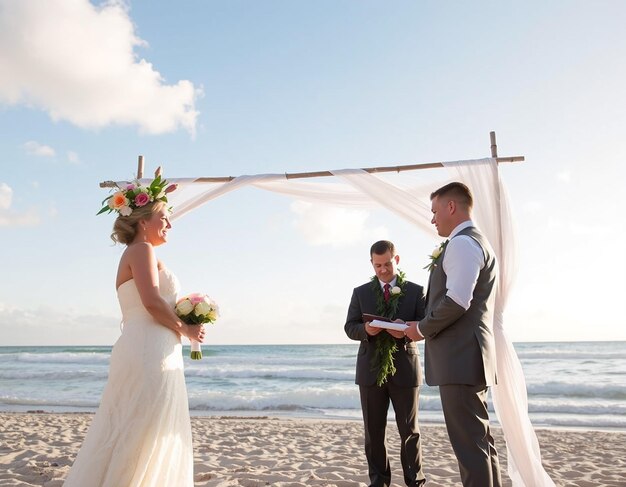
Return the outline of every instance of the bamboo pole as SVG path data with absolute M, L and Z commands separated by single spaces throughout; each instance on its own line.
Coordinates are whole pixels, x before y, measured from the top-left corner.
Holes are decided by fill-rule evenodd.
M 495 206 L 495 212 L 496 210 L 499 231 L 497 236 L 499 241 L 498 246 L 499 252 L 504 252 L 504 240 L 502 224 L 502 210 L 501 203 L 502 199 L 500 177 L 499 173 L 499 169 L 500 168 L 496 167 L 496 171 L 498 176 L 497 193 L 497 203 Z M 496 136 L 495 131 L 491 131 L 490 133 L 491 151 L 492 157 L 495 157 L 497 161 L 497 151 Z M 498 260 L 499 258 L 501 263 L 503 260 L 503 255 L 498 255 Z M 502 288 L 502 283 L 498 283 L 498 285 Z
M 425 163 L 405 165 L 389 166 L 382 166 L 361 168 L 364 172 L 373 173 L 401 172 L 403 171 L 428 169 L 440 167 L 444 167 L 444 163 L 440 162 Z M 490 132 L 491 144 L 491 153 L 498 163 L 506 163 L 521 162 L 525 160 L 524 156 L 497 157 L 497 147 L 495 141 L 495 132 Z M 334 176 L 331 171 L 316 171 L 314 172 L 285 173 L 285 179 L 298 179 Z M 233 176 L 227 176 L 223 177 L 203 177 L 195 178 L 194 182 L 217 183 L 229 182 L 237 178 Z M 100 187 L 116 187 L 115 182 L 111 181 L 105 181 L 100 183 Z M 139 173 L 143 174 L 143 156 L 139 156 L 140 160 L 139 164 L 141 169 L 138 169 L 138 178 L 140 178 Z
M 361 169 L 369 173 L 401 172 L 411 170 L 417 170 L 444 167 L 443 162 L 435 162 L 433 163 L 427 163 L 407 165 L 371 167 Z M 285 173 L 285 179 L 298 179 L 334 176 L 331 171 L 317 171 L 315 172 Z M 233 176 L 226 176 L 224 177 L 203 177 L 195 178 L 194 182 L 217 183 L 228 182 L 237 178 Z M 511 156 L 507 157 L 497 157 L 496 160 L 499 163 L 506 163 L 521 162 L 525 160 L 525 156 Z M 100 183 L 100 187 L 114 187 L 116 182 L 110 181 L 105 181 Z
M 143 177 L 144 167 L 144 157 L 143 155 L 139 155 L 138 158 L 138 164 L 137 175 L 137 179 L 141 179 Z
M 490 131 L 490 138 L 491 146 L 490 144 L 491 153 L 491 157 L 496 158 L 497 161 L 497 152 L 496 135 L 494 131 Z

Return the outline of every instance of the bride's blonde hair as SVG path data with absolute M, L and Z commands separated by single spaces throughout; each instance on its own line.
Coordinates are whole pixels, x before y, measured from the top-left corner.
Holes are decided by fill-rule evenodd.
M 126 216 L 118 215 L 114 223 L 113 230 L 110 237 L 115 243 L 120 243 L 128 246 L 134 239 L 137 233 L 138 225 L 140 220 L 146 220 L 165 206 L 165 203 L 161 201 L 156 201 L 147 204 L 142 207 L 134 209 L 130 215 Z

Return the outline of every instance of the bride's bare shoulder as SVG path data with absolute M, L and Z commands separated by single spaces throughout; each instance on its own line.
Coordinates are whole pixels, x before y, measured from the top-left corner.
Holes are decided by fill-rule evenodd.
M 153 248 L 149 243 L 143 242 L 138 242 L 129 245 L 123 252 L 119 262 L 116 281 L 117 285 L 133 278 L 133 268 L 138 269 L 149 268 L 157 263 Z M 158 263 L 158 267 L 160 268 L 160 263 Z
M 142 241 L 138 241 L 140 242 L 135 242 L 128 245 L 123 254 L 132 254 L 146 252 L 153 252 L 153 247 L 150 243 Z
M 123 252 L 120 258 L 120 266 L 127 265 L 131 264 L 139 259 L 144 259 L 152 255 L 152 247 L 148 244 L 144 242 L 136 242 L 138 243 L 133 243 L 127 246 Z

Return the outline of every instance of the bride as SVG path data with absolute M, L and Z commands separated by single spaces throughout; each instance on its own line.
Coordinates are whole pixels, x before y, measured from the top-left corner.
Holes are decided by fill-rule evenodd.
M 130 185 L 111 196 L 101 212 L 118 212 L 111 239 L 127 246 L 120 260 L 116 281 L 117 292 L 124 323 L 122 334 L 113 347 L 108 378 L 99 407 L 82 446 L 65 482 L 65 487 L 193 487 L 193 458 L 190 419 L 183 367 L 181 335 L 202 342 L 204 337 L 204 326 L 188 326 L 175 315 L 174 307 L 178 290 L 178 281 L 155 256 L 154 247 L 165 244 L 170 226 L 166 195 L 174 189 L 158 176 L 149 186 Z

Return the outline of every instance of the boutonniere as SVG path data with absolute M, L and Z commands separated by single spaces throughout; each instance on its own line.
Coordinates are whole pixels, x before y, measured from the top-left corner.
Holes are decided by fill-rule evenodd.
M 438 246 L 434 250 L 429 256 L 431 261 L 428 265 L 423 268 L 426 269 L 430 272 L 437 266 L 436 262 L 449 242 L 449 240 L 445 240 Z
M 389 300 L 385 302 L 383 293 L 377 276 L 372 276 L 371 281 L 372 288 L 376 295 L 377 301 L 376 305 L 377 309 L 377 314 L 389 318 L 393 318 L 397 312 L 399 300 L 404 294 L 405 287 L 406 285 L 404 272 L 399 269 L 397 270 L 396 285 L 390 289 L 390 293 Z

